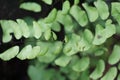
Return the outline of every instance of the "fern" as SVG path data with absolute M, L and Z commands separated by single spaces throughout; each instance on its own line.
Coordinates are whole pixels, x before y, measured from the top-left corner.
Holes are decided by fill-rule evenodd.
M 120 33 L 118 29 L 119 29 L 120 22 L 119 15 L 119 10 L 118 8 L 120 4 L 119 2 L 112 2 L 111 5 L 111 10 L 109 7 L 106 3 L 106 2 L 102 0 L 98 0 L 94 2 L 93 1 L 94 6 L 89 5 L 88 3 L 83 3 L 82 5 L 82 9 L 79 5 L 79 0 L 74 0 L 74 4 L 73 5 L 68 1 L 70 0 L 65 0 L 62 6 L 62 10 L 58 10 L 54 7 L 50 12 L 47 17 L 39 19 L 38 21 L 32 20 L 31 25 L 24 19 L 16 19 L 16 21 L 10 20 L 2 20 L 0 21 L 1 27 L 3 31 L 2 41 L 3 43 L 7 43 L 11 41 L 12 37 L 11 33 L 14 35 L 17 40 L 21 39 L 23 37 L 25 38 L 25 42 L 24 47 L 20 48 L 22 46 L 14 46 L 11 48 L 0 54 L 0 58 L 6 61 L 7 61 L 15 57 L 16 57 L 22 60 L 27 59 L 35 59 L 36 61 L 35 65 L 30 65 L 28 72 L 29 75 L 32 80 L 35 80 L 36 77 L 39 80 L 56 80 L 56 77 L 51 74 L 53 72 L 58 77 L 60 77 L 60 80 L 65 80 L 65 77 L 66 77 L 70 80 L 88 80 L 92 79 L 99 80 L 115 80 L 116 77 L 118 73 L 118 69 L 120 69 L 120 63 L 117 70 L 117 66 L 113 65 L 119 63 L 120 59 L 119 51 L 120 45 L 118 44 L 114 44 L 113 49 L 110 53 L 109 47 L 110 48 L 111 48 L 111 44 L 110 39 L 115 43 L 113 36 Z M 57 37 L 60 36 L 55 33 L 61 31 L 61 24 L 63 25 L 65 33 L 64 37 L 65 36 L 63 41 L 59 41 Z M 46 69 L 45 69 L 49 64 L 52 65 L 53 69 L 49 69 L 47 75 L 46 73 Z M 52 0 L 43 0 L 43 2 L 50 5 L 52 4 Z M 59 66 L 58 73 L 55 69 L 56 65 Z M 107 72 L 106 67 L 107 65 L 111 66 L 110 67 Z M 41 77 L 39 77 L 38 74 L 42 74 L 42 72 L 45 74 Z M 30 43 L 29 40 L 33 40 L 34 44 Z M 42 64 L 44 66 L 39 66 L 38 64 Z M 62 73 L 66 75 L 67 76 L 62 76 Z M 117 20 L 117 23 L 113 22 Z M 120 75 L 119 77 L 118 75 L 118 80 L 119 80 Z M 92 72 L 90 71 L 94 68 Z M 107 64 L 107 60 L 108 62 L 109 64 Z M 34 74 L 32 73 L 34 70 Z M 48 76 L 48 79 L 47 78 L 47 77 L 44 76 Z M 41 70 L 39 71 L 36 70 Z

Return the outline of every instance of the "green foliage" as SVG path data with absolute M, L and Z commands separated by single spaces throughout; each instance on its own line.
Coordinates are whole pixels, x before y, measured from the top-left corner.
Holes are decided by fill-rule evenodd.
M 119 7 L 120 3 L 118 2 L 112 2 L 110 6 L 104 1 L 103 0 L 99 0 L 93 1 L 93 5 L 88 4 L 90 3 L 85 2 L 81 4 L 80 0 L 74 0 L 74 1 L 73 5 L 69 0 L 65 0 L 62 5 L 61 10 L 57 10 L 57 8 L 53 8 L 47 16 L 38 20 L 35 20 L 31 18 L 18 19 L 14 20 L 0 20 L 1 27 L 3 32 L 2 38 L 2 42 L 4 43 L 8 43 L 12 40 L 13 36 L 14 36 L 16 40 L 20 40 L 20 39 L 24 38 L 24 44 L 21 46 L 16 45 L 1 53 L 0 56 L 1 59 L 7 61 L 15 57 L 19 58 L 20 60 L 31 59 L 32 59 L 32 61 L 28 69 L 28 76 L 29 74 L 31 80 L 92 80 L 90 79 L 97 80 L 113 80 L 117 79 L 118 80 L 120 79 L 120 75 L 118 75 L 118 71 L 120 70 L 120 63 L 119 65 L 120 57 L 120 46 L 119 42 L 116 41 L 114 36 L 120 36 L 120 18 L 119 20 L 120 12 Z M 20 6 L 21 8 L 32 11 L 37 12 L 41 11 L 41 7 L 36 3 L 29 3 L 29 5 L 27 1 L 27 3 L 22 3 Z M 65 36 L 63 40 L 59 40 L 58 37 L 62 35 L 55 34 L 57 33 L 61 33 L 62 28 L 60 27 L 63 27 L 64 34 L 61 36 Z M 54 0 L 41 0 L 48 5 L 52 5 L 53 1 Z M 80 7 L 79 2 L 81 5 Z M 31 5 L 30 7 L 28 6 Z
M 20 6 L 21 9 L 23 9 L 35 12 L 40 12 L 41 10 L 41 6 L 38 4 L 34 2 L 24 2 L 26 3 L 22 3 Z

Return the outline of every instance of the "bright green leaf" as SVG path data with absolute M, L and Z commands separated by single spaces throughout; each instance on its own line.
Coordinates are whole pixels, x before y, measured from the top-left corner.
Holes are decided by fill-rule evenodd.
M 33 23 L 34 35 L 36 39 L 39 39 L 41 37 L 42 33 L 41 28 L 38 23 L 34 21 Z
M 22 34 L 25 38 L 28 38 L 30 35 L 30 31 L 28 26 L 25 21 L 21 19 L 17 19 L 17 22 L 21 30 Z
M 30 45 L 28 45 L 24 47 L 17 56 L 17 58 L 19 58 L 21 60 L 27 59 L 27 57 L 30 53 L 31 55 L 32 50 L 32 46 Z
M 44 36 L 46 40 L 49 40 L 51 36 L 51 29 L 49 29 L 44 32 Z
M 109 64 L 113 65 L 120 61 L 120 46 L 116 45 L 115 45 L 111 54 L 109 57 L 108 62 Z
M 79 6 L 75 5 L 73 5 L 70 10 L 70 13 L 75 19 L 79 24 L 80 25 L 83 27 L 87 25 L 88 21 L 87 15 L 86 15 L 85 11 L 82 10 Z
M 40 12 L 41 11 L 41 7 L 38 3 L 32 2 L 25 2 L 21 4 L 20 7 L 22 9 L 23 9 L 35 12 Z
M 74 4 L 76 5 L 79 4 L 80 0 L 74 0 Z
M 95 69 L 90 75 L 90 79 L 91 78 L 95 80 L 99 79 L 103 74 L 103 73 L 105 69 L 105 64 L 103 60 L 99 60 Z
M 76 61 L 76 64 L 72 66 L 72 69 L 77 72 L 81 72 L 86 70 L 89 66 L 90 60 L 89 62 L 89 57 L 84 57 L 82 58 L 78 61 Z
M 41 0 L 44 2 L 49 5 L 51 5 L 53 1 L 54 0 Z
M 22 33 L 20 29 L 20 27 L 15 21 L 9 20 L 9 25 L 10 25 L 12 29 L 16 39 L 20 39 L 22 37 Z
M 97 26 L 96 24 L 95 32 L 95 36 L 93 42 L 93 44 L 98 45 L 99 45 L 105 42 L 106 40 L 106 39 L 105 35 L 103 35 L 105 32 L 104 28 L 99 24 Z
M 9 34 L 13 32 L 12 28 L 9 28 L 12 26 L 9 25 L 9 21 L 5 20 L 1 20 L 1 24 L 0 22 L 1 26 L 2 30 L 3 30 L 3 34 L 2 41 L 5 43 L 9 42 L 12 38 L 12 35 Z
M 120 26 L 120 17 L 117 16 L 120 16 L 120 3 L 118 2 L 112 2 L 112 6 L 111 15 L 112 15 L 115 20 L 116 18 L 116 20 L 119 24 Z
M 46 23 L 51 23 L 55 21 L 57 14 L 57 9 L 53 8 L 55 9 L 52 9 L 52 10 L 44 20 Z
M 33 46 L 31 53 L 28 54 L 27 59 L 33 59 L 38 56 L 38 55 L 40 52 L 40 46 L 35 46 L 34 48 Z
M 63 3 L 62 10 L 62 12 L 63 14 L 67 14 L 69 12 L 70 6 L 70 2 L 67 0 Z
M 19 46 L 15 46 L 11 48 L 10 48 L 4 52 L 0 54 L 0 58 L 5 61 L 8 61 L 13 58 L 18 54 L 19 50 Z
M 117 68 L 115 67 L 111 67 L 108 71 L 101 79 L 102 80 L 115 80 L 115 78 L 117 75 Z
M 105 2 L 106 1 L 100 0 L 96 0 L 98 1 L 94 2 L 94 4 L 97 9 L 100 16 L 103 20 L 107 19 L 109 15 L 109 11 L 108 6 Z
M 86 11 L 88 15 L 90 22 L 94 22 L 99 16 L 96 8 L 94 7 L 89 6 L 87 5 L 89 4 L 86 3 L 82 4 Z
M 72 57 L 66 56 L 62 56 L 60 57 L 55 60 L 55 64 L 60 66 L 63 67 L 68 66 L 66 65 L 70 62 L 71 58 Z

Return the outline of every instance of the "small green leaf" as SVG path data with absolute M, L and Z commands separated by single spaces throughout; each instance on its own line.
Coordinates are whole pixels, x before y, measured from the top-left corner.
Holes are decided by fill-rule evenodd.
M 19 58 L 21 60 L 27 59 L 27 57 L 30 53 L 31 55 L 32 50 L 32 46 L 30 45 L 28 45 L 24 47 L 17 56 L 17 58 Z
M 41 11 L 41 7 L 38 3 L 32 2 L 25 2 L 21 4 L 20 7 L 22 9 L 23 9 L 35 12 L 40 12 Z
M 54 0 L 42 0 L 43 2 L 49 5 L 51 5 L 53 1 Z
M 81 51 L 85 51 L 89 49 L 92 45 L 93 37 L 93 35 L 91 31 L 87 29 L 85 29 L 82 35 L 82 37 L 80 41 L 79 42 L 79 50 Z
M 83 27 L 87 25 L 88 21 L 87 15 L 86 15 L 85 11 L 82 10 L 79 6 L 75 5 L 73 5 L 70 10 L 70 13 L 75 19 L 79 24 L 80 25 Z
M 52 9 L 52 10 L 44 20 L 46 23 L 51 23 L 55 21 L 57 14 L 57 9 L 53 8 L 55 9 Z
M 51 36 L 51 29 L 49 29 L 44 32 L 44 36 L 46 40 L 49 40 Z
M 80 42 L 80 36 L 75 34 L 71 34 L 73 35 L 70 35 L 70 39 L 65 45 L 63 50 L 64 54 L 67 54 L 65 55 L 70 56 L 77 53 L 79 51 L 78 44 L 79 40 Z
M 40 46 L 40 50 L 41 49 L 38 55 L 38 56 L 42 56 L 46 54 L 47 53 L 49 48 L 49 44 L 43 42 L 39 42 L 39 41 L 35 44 L 38 46 Z
M 77 61 L 75 65 L 72 66 L 72 69 L 77 72 L 81 72 L 86 70 L 89 66 L 90 60 L 89 62 L 89 57 L 84 57 L 82 58 L 78 61 Z
M 94 4 L 96 7 L 100 16 L 103 20 L 107 19 L 109 15 L 109 11 L 108 6 L 105 2 L 106 1 L 100 0 L 96 0 L 98 1 L 94 2 Z
M 120 46 L 116 45 L 115 45 L 111 54 L 109 57 L 108 62 L 109 64 L 113 65 L 120 61 Z
M 80 0 L 74 0 L 74 4 L 76 5 L 79 4 Z
M 120 14 L 120 3 L 118 2 L 112 2 L 112 7 L 111 14 L 116 21 L 117 19 L 117 21 L 119 24 L 120 26 L 120 17 L 117 16 L 120 16 L 119 12 Z
M 90 22 L 94 22 L 99 16 L 96 8 L 94 7 L 89 6 L 87 5 L 89 4 L 86 3 L 82 4 L 86 11 L 88 15 Z
M 9 25 L 10 25 L 12 29 L 16 39 L 20 39 L 22 37 L 22 33 L 20 29 L 20 27 L 15 21 L 9 20 Z
M 90 79 L 91 78 L 94 80 L 96 80 L 102 76 L 105 69 L 105 64 L 103 60 L 99 60 L 95 69 L 90 75 Z
M 35 48 L 34 46 L 31 52 L 31 53 L 28 54 L 27 59 L 34 59 L 36 56 L 37 58 L 37 56 L 40 52 L 40 46 L 35 46 Z
M 70 62 L 71 58 L 72 57 L 66 56 L 62 56 L 60 57 L 55 60 L 55 64 L 60 66 L 63 67 L 68 66 L 66 65 Z
M 0 22 L 1 26 L 1 29 L 2 27 L 3 33 L 2 42 L 6 43 L 10 41 L 12 39 L 12 35 L 9 34 L 13 32 L 12 28 L 9 28 L 12 26 L 9 25 L 9 21 L 5 20 L 1 20 L 1 24 Z
M 106 28 L 105 26 L 105 33 L 106 31 L 105 37 L 108 38 L 112 36 L 112 35 L 116 33 L 116 28 L 114 24 L 112 24 L 112 20 L 108 19 L 105 24 Z
M 105 35 L 103 35 L 105 32 L 104 28 L 99 24 L 97 24 L 95 30 L 95 36 L 93 42 L 94 45 L 99 45 L 105 42 L 106 40 L 106 39 Z
M 54 50 L 54 54 L 59 54 L 62 50 L 63 46 L 62 42 L 55 42 L 54 45 L 55 48 L 53 48 Z
M 57 40 L 57 36 L 53 31 L 52 33 L 53 39 L 56 40 Z
M 22 34 L 25 38 L 28 38 L 30 35 L 30 31 L 28 26 L 25 21 L 21 19 L 17 19 L 17 22 L 21 30 Z
M 41 37 L 42 33 L 41 28 L 38 23 L 34 21 L 33 23 L 34 35 L 36 39 L 39 39 Z
M 85 71 L 83 71 L 80 75 L 80 76 L 79 80 L 90 80 L 89 75 L 89 71 L 87 70 Z
M 8 61 L 13 58 L 18 54 L 19 50 L 19 46 L 15 46 L 11 48 L 0 54 L 0 58 L 5 61 Z
M 59 23 L 57 22 L 53 22 L 52 27 L 51 25 L 52 30 L 59 32 L 61 29 L 61 27 Z
M 67 0 L 63 3 L 62 10 L 62 12 L 63 14 L 67 14 L 69 12 L 70 6 L 70 2 Z
M 117 75 L 117 68 L 115 67 L 111 67 L 108 71 L 101 79 L 102 80 L 115 80 L 115 78 Z

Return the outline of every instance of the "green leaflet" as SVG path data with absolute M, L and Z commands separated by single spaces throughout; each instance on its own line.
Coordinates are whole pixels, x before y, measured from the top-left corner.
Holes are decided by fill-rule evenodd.
M 90 78 L 94 79 L 92 80 L 97 80 L 98 79 L 102 76 L 105 69 L 105 64 L 103 60 L 99 60 L 95 69 L 90 75 Z
M 105 37 L 108 38 L 112 36 L 112 35 L 116 33 L 116 28 L 114 24 L 112 24 L 112 20 L 108 19 L 105 24 L 105 28 L 106 26 L 105 31 Z
M 90 22 L 95 22 L 96 20 L 99 16 L 96 8 L 94 7 L 89 6 L 87 5 L 89 4 L 85 3 L 83 4 L 82 4 L 86 11 L 89 18 Z
M 41 7 L 38 3 L 32 2 L 25 2 L 21 4 L 20 7 L 22 9 L 29 10 L 27 11 L 40 12 L 41 11 Z
M 53 39 L 56 40 L 57 40 L 57 36 L 53 31 L 52 33 Z
M 44 20 L 46 23 L 51 23 L 55 21 L 57 14 L 57 9 L 53 8 L 55 9 L 52 9 L 52 10 Z
M 70 6 L 70 2 L 67 0 L 63 3 L 62 10 L 62 12 L 63 14 L 67 14 L 69 12 Z
M 93 35 L 91 31 L 87 29 L 85 29 L 82 35 L 82 37 L 78 44 L 79 44 L 79 47 L 78 47 L 80 51 L 85 51 L 89 49 L 92 45 Z
M 34 35 L 36 39 L 39 39 L 41 37 L 42 33 L 41 28 L 38 23 L 34 21 L 33 23 Z
M 61 52 L 62 48 L 62 42 L 54 42 L 56 43 L 52 42 L 54 43 L 50 42 L 37 42 L 37 45 L 40 46 L 41 50 L 39 54 L 37 54 L 41 56 L 38 56 L 38 60 L 41 62 L 49 63 L 53 61 L 57 56 L 56 55 Z M 52 49 L 51 47 L 52 45 Z M 58 46 L 59 45 L 61 46 Z
M 27 59 L 28 55 L 31 54 L 32 50 L 32 46 L 30 45 L 28 45 L 24 47 L 17 56 L 17 58 L 19 58 L 21 60 Z
M 120 8 L 119 10 L 120 4 L 119 2 L 113 2 L 112 5 L 111 15 L 116 19 L 120 26 L 120 18 L 117 16 L 120 16 L 119 12 L 120 14 Z
M 117 74 L 117 68 L 115 67 L 111 67 L 108 71 L 101 79 L 102 80 L 115 80 L 115 78 Z
M 107 19 L 109 15 L 109 11 L 108 6 L 105 2 L 101 0 L 96 0 L 98 1 L 94 2 L 94 4 L 97 9 L 100 16 L 103 20 Z
M 81 72 L 86 70 L 89 66 L 90 60 L 89 62 L 89 57 L 84 57 L 82 58 L 76 62 L 76 64 L 72 66 L 72 69 L 77 72 Z
M 70 13 L 75 19 L 79 24 L 80 25 L 83 27 L 87 25 L 88 21 L 87 15 L 86 15 L 85 11 L 81 10 L 81 8 L 79 6 L 75 5 L 73 5 L 70 10 Z
M 51 27 L 52 30 L 59 32 L 61 29 L 61 27 L 59 23 L 57 22 L 53 22 L 53 23 Z
M 37 68 L 34 66 L 30 65 L 28 68 L 28 75 L 29 75 L 31 80 L 40 80 L 41 79 L 43 74 L 40 74 L 40 72 L 43 73 L 43 70 L 41 70 Z
M 55 64 L 60 66 L 63 67 L 67 66 L 67 65 L 70 61 L 72 58 L 70 56 L 66 56 L 64 55 L 60 57 L 55 60 Z
M 80 75 L 80 76 L 79 80 L 90 80 L 89 75 L 89 71 L 87 70 L 85 71 L 83 71 Z
M 38 56 L 38 55 L 40 52 L 40 46 L 35 46 L 34 48 L 33 46 L 31 53 L 28 54 L 27 59 L 33 59 Z
M 54 54 L 58 54 L 62 51 L 63 47 L 63 43 L 59 41 L 58 41 L 54 43 L 54 51 L 53 49 L 54 53 L 53 51 Z
M 45 31 L 44 34 L 45 40 L 49 40 L 51 37 L 51 29 L 49 29 Z
M 11 48 L 0 54 L 0 58 L 6 61 L 10 60 L 11 59 L 17 55 L 19 51 L 19 47 L 17 46 L 15 46 Z
M 51 5 L 53 1 L 54 0 L 41 0 L 44 2 L 49 5 Z
M 0 54 L 0 58 L 5 61 L 8 61 L 13 58 L 18 54 L 19 50 L 19 46 L 15 46 L 11 48 L 10 48 L 4 52 Z
M 71 32 L 73 29 L 73 24 L 74 24 L 71 16 L 67 14 L 66 15 L 64 14 L 60 11 L 58 11 L 56 20 L 60 23 L 64 25 L 66 33 Z
M 95 36 L 93 42 L 93 44 L 98 45 L 99 45 L 105 42 L 106 40 L 106 39 L 105 35 L 103 35 L 105 32 L 104 28 L 99 24 L 97 26 L 96 24 L 95 32 Z
M 77 34 L 72 34 L 71 36 L 70 34 L 70 39 L 65 45 L 63 49 L 63 53 L 67 55 L 68 56 L 70 56 L 77 53 L 79 51 L 78 44 L 79 40 L 80 42 L 80 36 L 76 35 Z
M 112 35 L 116 33 L 116 29 L 114 24 L 111 23 L 113 22 L 109 19 L 108 19 L 105 24 L 105 29 L 99 24 L 96 25 L 95 33 L 95 37 L 93 41 L 93 44 L 98 45 L 99 45 L 105 42 L 107 38 L 111 37 Z
M 12 28 L 8 28 L 10 27 L 9 22 L 10 21 L 5 20 L 1 20 L 1 24 L 0 22 L 3 32 L 2 42 L 6 43 L 10 41 L 12 39 L 12 35 L 9 34 L 13 32 Z
M 21 30 L 22 34 L 25 38 L 28 38 L 30 35 L 30 31 L 28 26 L 25 21 L 21 19 L 17 19 L 17 22 Z
M 16 39 L 20 39 L 22 37 L 22 33 L 20 29 L 20 27 L 15 21 L 9 20 L 9 25 L 10 25 L 12 29 Z
M 109 57 L 108 62 L 109 64 L 113 65 L 120 61 L 120 46 L 116 45 L 115 45 L 111 54 Z
M 79 4 L 80 0 L 74 0 L 74 4 L 76 5 Z
M 58 11 L 56 21 L 57 21 L 62 24 L 64 25 L 65 31 L 67 33 L 71 33 L 73 30 L 74 24 L 71 16 L 67 14 L 68 15 L 62 14 L 62 11 Z

